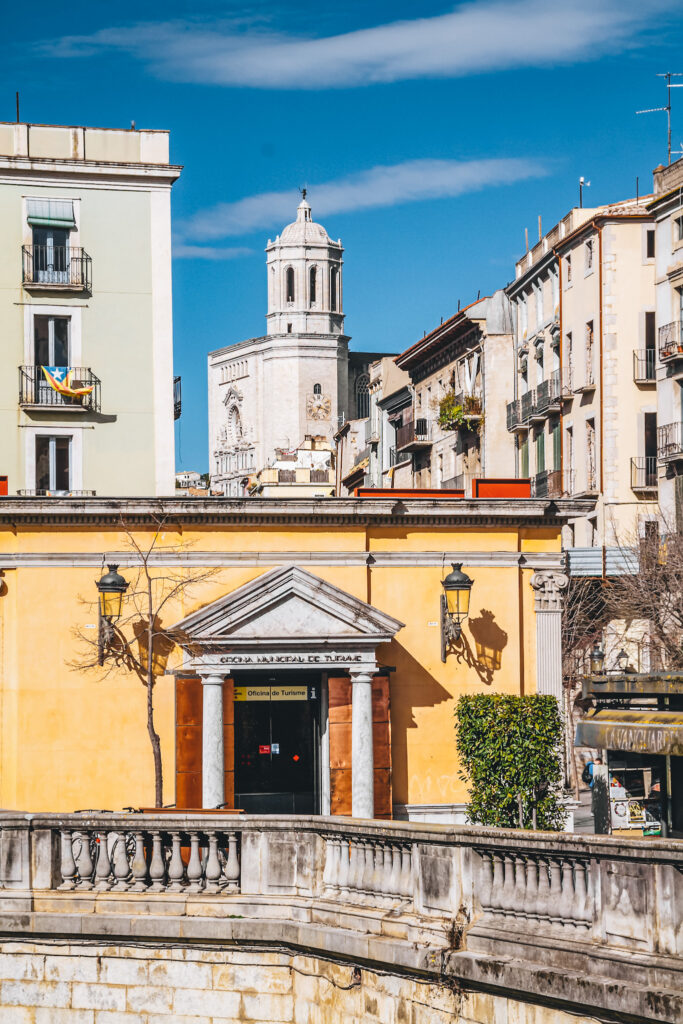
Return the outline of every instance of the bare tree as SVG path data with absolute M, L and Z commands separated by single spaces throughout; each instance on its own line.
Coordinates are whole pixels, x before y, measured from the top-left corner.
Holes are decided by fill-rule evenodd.
M 132 525 L 121 515 L 120 528 L 126 538 L 129 551 L 125 561 L 132 560 L 134 574 L 124 599 L 126 611 L 116 623 L 102 622 L 103 635 L 94 639 L 77 629 L 75 634 L 85 647 L 85 656 L 70 663 L 70 667 L 79 671 L 91 671 L 105 662 L 105 677 L 121 667 L 137 675 L 146 689 L 147 730 L 153 753 L 155 788 L 155 807 L 161 807 L 163 799 L 163 770 L 160 738 L 154 722 L 154 691 L 157 677 L 164 673 L 169 654 L 181 637 L 174 635 L 164 624 L 164 616 L 173 602 L 189 596 L 192 590 L 210 579 L 218 570 L 212 569 L 192 571 L 188 568 L 169 568 L 169 561 L 188 551 L 188 544 L 167 545 L 161 542 L 163 532 L 174 528 L 173 517 L 161 513 L 152 515 L 153 537 L 147 547 L 141 546 Z M 104 641 L 104 660 L 101 652 Z
M 610 627 L 614 642 L 623 646 L 630 655 L 637 654 L 637 664 L 632 667 L 641 670 L 683 670 L 683 532 L 660 512 L 659 521 L 646 524 L 651 528 L 644 536 L 629 536 L 619 542 L 623 563 L 632 569 L 615 577 L 609 589 L 607 607 L 611 621 Z

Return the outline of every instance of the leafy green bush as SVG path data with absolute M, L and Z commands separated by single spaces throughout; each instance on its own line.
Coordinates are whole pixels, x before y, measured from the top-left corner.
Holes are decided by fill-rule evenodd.
M 565 812 L 560 802 L 561 764 L 559 751 L 562 732 L 562 724 L 556 699 L 548 695 L 532 695 L 526 696 L 482 694 L 460 697 L 456 706 L 456 740 L 463 767 L 459 775 L 470 784 L 467 812 L 470 822 L 484 825 L 513 828 L 519 827 L 518 793 L 522 795 L 524 827 L 532 827 L 532 813 L 535 805 L 538 829 L 558 831 L 564 826 Z

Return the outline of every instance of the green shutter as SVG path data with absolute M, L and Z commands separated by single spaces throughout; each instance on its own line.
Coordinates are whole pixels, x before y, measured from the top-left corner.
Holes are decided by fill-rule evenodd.
M 552 430 L 553 452 L 553 469 L 558 472 L 561 468 L 561 445 L 560 422 L 558 419 L 553 425 Z
M 545 434 L 544 430 L 541 430 L 536 437 L 536 474 L 545 471 Z
M 70 228 L 75 228 L 75 220 L 73 210 L 73 204 L 72 200 L 34 199 L 27 199 L 27 222 L 31 226 Z
M 528 436 L 526 436 L 521 444 L 521 477 L 526 479 L 529 475 L 529 447 Z

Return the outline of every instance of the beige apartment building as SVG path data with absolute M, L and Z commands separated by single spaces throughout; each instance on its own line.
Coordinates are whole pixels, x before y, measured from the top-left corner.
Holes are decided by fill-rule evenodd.
M 3 327 L 3 372 L 0 379 L 0 493 L 35 495 L 172 495 L 175 489 L 173 416 L 179 413 L 179 381 L 173 376 L 171 282 L 171 189 L 182 168 L 170 164 L 168 132 L 0 123 L 0 321 Z
M 573 555 L 577 569 L 585 562 L 584 571 L 602 573 L 619 539 L 646 529 L 645 524 L 655 516 L 657 500 L 657 420 L 654 283 L 655 267 L 654 225 L 644 199 L 590 209 L 574 209 L 517 262 L 515 280 L 506 290 L 511 302 L 514 331 L 514 399 L 507 404 L 507 429 L 515 438 L 516 476 L 530 478 L 535 496 L 581 496 L 597 499 L 594 512 L 569 524 L 565 545 L 584 552 Z
M 470 497 L 474 477 L 507 478 L 514 476 L 514 451 L 505 428 L 505 406 L 513 374 L 512 325 L 508 298 L 502 289 L 491 296 L 477 300 L 441 324 L 396 358 L 396 365 L 408 375 L 411 401 L 402 404 L 388 420 L 390 464 L 406 486 L 424 489 L 462 489 Z
M 660 166 L 654 170 L 654 196 L 647 208 L 654 218 L 656 236 L 655 253 L 656 267 L 657 379 L 658 435 L 657 446 L 660 504 L 666 523 L 683 530 L 683 236 L 683 158 L 666 167 Z

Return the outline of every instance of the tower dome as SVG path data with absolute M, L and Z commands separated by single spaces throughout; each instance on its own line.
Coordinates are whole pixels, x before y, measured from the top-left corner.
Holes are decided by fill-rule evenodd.
M 323 226 L 313 221 L 311 209 L 304 192 L 303 198 L 297 208 L 296 220 L 286 226 L 274 241 L 269 240 L 266 248 L 268 283 L 268 334 L 296 334 L 341 335 L 344 331 L 344 319 L 342 297 L 342 261 L 343 248 L 340 240 L 333 241 Z
M 311 206 L 304 197 L 298 207 L 296 220 L 285 227 L 280 236 L 281 245 L 322 244 L 329 244 L 331 241 L 324 227 L 312 220 Z

